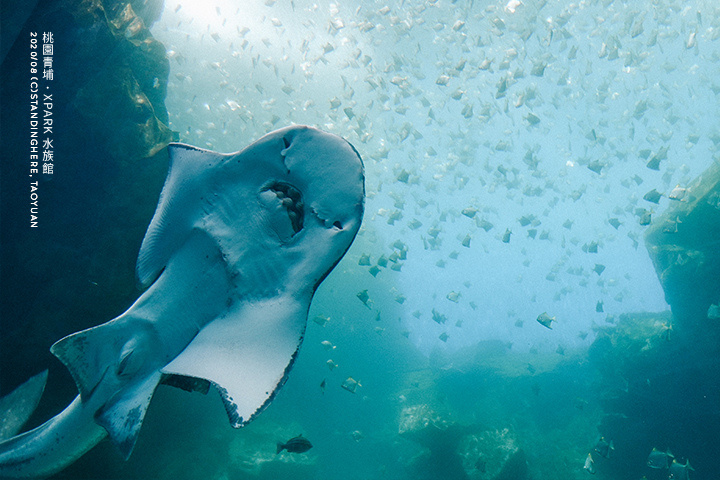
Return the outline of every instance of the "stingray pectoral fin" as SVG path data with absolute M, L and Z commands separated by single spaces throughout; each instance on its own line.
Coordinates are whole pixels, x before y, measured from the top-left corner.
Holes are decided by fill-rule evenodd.
M 213 383 L 220 393 L 231 424 L 235 429 L 245 425 L 270 404 L 275 393 L 285 382 L 303 338 L 308 306 L 286 298 L 275 298 L 233 310 L 223 317 L 208 324 L 183 351 L 180 355 L 162 369 L 163 373 L 206 379 Z
M 192 229 L 194 220 L 200 215 L 199 210 L 205 201 L 207 177 L 214 167 L 223 161 L 227 156 L 222 154 L 179 143 L 173 143 L 168 146 L 170 165 L 169 171 L 156 211 L 145 236 L 139 253 L 136 271 L 138 279 L 143 287 L 149 286 L 159 275 L 177 249 L 181 247 Z
M 107 431 L 112 442 L 119 450 L 126 461 L 131 454 L 138 437 L 147 409 L 156 387 L 160 381 L 162 376 L 161 372 L 153 372 L 151 375 L 123 389 L 95 413 L 95 421 Z

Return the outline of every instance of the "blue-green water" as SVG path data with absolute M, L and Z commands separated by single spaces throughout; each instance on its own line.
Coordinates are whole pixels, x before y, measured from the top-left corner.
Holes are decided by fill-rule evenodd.
M 613 313 L 666 310 L 660 286 L 641 245 L 643 231 L 636 208 L 661 213 L 670 201 L 664 196 L 657 205 L 642 199 L 652 188 L 666 195 L 678 184 L 686 185 L 711 163 L 717 135 L 716 112 L 717 11 L 704 3 L 644 4 L 613 2 L 525 2 L 515 7 L 502 3 L 460 2 L 341 3 L 313 4 L 278 2 L 198 6 L 181 2 L 167 7 L 152 32 L 170 49 L 171 70 L 167 101 L 171 128 L 179 132 L 182 141 L 222 151 L 233 151 L 272 129 L 290 122 L 315 125 L 341 135 L 357 146 L 366 163 L 368 196 L 364 232 L 350 255 L 370 254 L 373 265 L 381 255 L 391 256 L 396 239 L 408 247 L 408 260 L 400 272 L 382 272 L 405 298 L 403 323 L 422 352 L 468 345 L 482 338 L 512 339 L 518 347 L 554 351 L 560 339 L 567 347 L 587 346 L 576 334 Z M 514 328 L 515 318 L 533 319 L 545 309 L 560 319 L 552 335 Z M 473 317 L 460 331 L 431 322 L 432 308 L 454 320 Z M 659 171 L 646 168 L 649 159 L 668 149 Z M 585 254 L 583 248 L 596 241 L 598 254 Z M 447 346 L 435 340 L 449 328 Z M 610 267 L 600 275 L 594 273 L 595 263 Z M 499 242 L 508 228 L 512 233 L 509 244 Z M 453 291 L 461 296 L 457 304 L 445 298 Z M 604 314 L 595 314 L 596 302 L 603 301 Z M 460 214 L 466 208 L 477 210 L 473 218 Z M 407 314 L 416 310 L 424 314 L 417 320 Z M 592 161 L 602 166 L 597 172 L 588 168 Z
M 305 340 L 288 381 L 267 410 L 243 430 L 231 430 L 217 393 L 193 394 L 162 386 L 156 392 L 132 458 L 125 463 L 106 440 L 56 478 L 206 479 L 583 479 L 586 454 L 592 452 L 598 479 L 668 479 L 668 471 L 646 466 L 651 448 L 670 449 L 678 461 L 691 460 L 690 478 L 716 479 L 720 440 L 720 361 L 717 344 L 718 320 L 702 318 L 666 332 L 674 320 L 643 240 L 642 214 L 647 210 L 655 220 L 674 201 L 668 198 L 675 186 L 685 187 L 719 158 L 720 8 L 711 1 L 572 2 L 388 1 L 349 2 L 168 0 L 151 34 L 166 46 L 171 67 L 166 101 L 170 127 L 182 142 L 224 152 L 236 151 L 270 131 L 292 123 L 312 125 L 348 139 L 365 161 L 367 194 L 363 226 L 350 251 L 320 287 L 311 308 Z M 275 444 L 302 433 L 315 446 L 305 454 L 275 453 Z M 97 292 L 82 308 L 100 324 L 116 315 Z M 132 274 L 132 257 L 107 267 L 107 276 Z M 40 353 L 58 339 L 28 328 Z M 592 451 L 601 436 L 615 444 L 607 459 Z M 503 474 L 496 476 L 502 450 L 516 455 Z M 543 311 L 558 319 L 549 330 L 535 321 Z M 353 393 L 341 387 L 349 376 L 361 383 Z M 90 280 L 108 288 L 100 265 Z M 663 194 L 656 205 L 642 198 L 653 189 Z M 363 289 L 370 295 L 368 307 L 356 298 Z M 73 266 L 62 264 L 56 276 L 61 279 Z M 119 242 L 139 243 L 141 238 L 120 237 Z

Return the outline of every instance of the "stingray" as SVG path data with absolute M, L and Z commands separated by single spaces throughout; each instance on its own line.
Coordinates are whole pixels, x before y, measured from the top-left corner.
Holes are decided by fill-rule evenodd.
M 134 448 L 149 403 L 160 382 L 188 390 L 207 392 L 212 384 L 219 393 L 233 428 L 243 427 L 264 410 L 287 379 L 304 335 L 310 303 L 317 287 L 346 253 L 360 228 L 364 205 L 364 172 L 361 158 L 352 145 L 337 136 L 304 126 L 293 126 L 272 132 L 237 153 L 223 154 L 175 143 L 168 146 L 170 168 L 156 211 L 141 245 L 136 270 L 141 287 L 147 288 L 127 311 L 107 323 L 66 336 L 51 347 L 51 352 L 68 368 L 80 393 L 66 409 L 37 428 L 0 442 L 0 478 L 43 478 L 64 469 L 108 435 L 126 460 Z

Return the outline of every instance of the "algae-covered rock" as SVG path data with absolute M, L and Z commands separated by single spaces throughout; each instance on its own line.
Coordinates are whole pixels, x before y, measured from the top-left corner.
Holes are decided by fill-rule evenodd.
M 423 444 L 431 442 L 434 436 L 455 426 L 455 423 L 445 418 L 438 413 L 432 410 L 430 406 L 422 404 L 403 408 L 399 420 L 399 434 Z
M 517 436 L 507 428 L 493 430 L 484 428 L 478 425 L 464 425 L 451 420 L 447 416 L 434 411 L 429 405 L 421 404 L 407 407 L 402 410 L 399 421 L 399 432 L 402 437 L 418 443 L 426 449 L 424 453 L 415 457 L 413 466 L 420 478 L 439 478 L 465 480 L 524 480 L 527 476 L 527 464 L 524 454 L 518 445 Z
M 685 189 L 676 189 L 680 194 L 669 196 L 677 199 L 648 229 L 645 236 L 647 248 L 664 290 L 667 302 L 672 306 L 673 312 L 681 320 L 704 320 L 709 307 L 720 300 L 720 249 L 717 244 L 720 237 L 720 164 L 716 162 Z
M 507 428 L 500 430 L 490 430 L 480 433 L 467 435 L 461 439 L 458 448 L 458 453 L 462 459 L 463 467 L 468 477 L 473 480 L 522 480 L 527 478 L 527 464 L 523 451 L 519 448 L 516 435 Z
M 414 458 L 408 467 L 414 471 L 415 478 L 422 479 L 431 479 L 442 478 L 450 480 L 466 480 L 467 477 L 462 466 L 462 459 L 458 454 L 458 445 L 463 435 L 469 432 L 469 427 L 460 425 L 435 411 L 429 405 L 421 404 L 403 408 L 399 421 L 399 434 L 403 437 L 418 443 L 424 450 Z
M 599 328 L 588 355 L 589 363 L 599 373 L 595 380 L 598 399 L 605 413 L 598 427 L 600 434 L 607 439 L 614 439 L 616 447 L 611 459 L 599 466 L 612 478 L 639 478 L 648 472 L 645 463 L 637 460 L 647 457 L 648 452 L 659 444 L 670 446 L 673 452 L 687 452 L 695 458 L 714 458 L 718 446 L 706 439 L 716 438 L 720 419 L 717 400 L 720 396 L 720 385 L 717 380 L 717 374 L 720 370 L 720 344 L 717 332 L 708 326 L 694 335 L 688 335 L 680 328 L 670 328 L 674 315 L 669 312 L 622 314 L 616 325 Z
M 118 159 L 150 157 L 165 147 L 172 138 L 172 133 L 166 125 L 168 118 L 164 105 L 169 67 L 164 46 L 152 37 L 141 18 L 137 16 L 129 3 L 119 2 L 107 11 L 98 4 L 86 10 L 77 10 L 76 17 L 81 24 L 90 23 L 96 31 L 91 35 L 94 41 L 90 43 L 90 39 L 79 35 L 76 55 L 95 58 L 83 76 L 73 102 L 74 107 L 90 128 L 99 128 L 101 136 L 107 140 L 112 155 Z
M 30 38 L 30 32 L 51 32 L 54 38 L 54 77 L 47 86 L 53 89 L 44 91 L 53 95 L 55 121 L 58 126 L 53 133 L 58 136 L 70 124 L 86 131 L 89 139 L 97 135 L 107 141 L 112 148 L 106 154 L 116 158 L 152 156 L 166 145 L 173 137 L 167 125 L 169 118 L 164 104 L 169 68 L 164 46 L 152 37 L 143 19 L 134 12 L 131 2 L 116 0 L 40 0 L 27 18 L 28 23 L 17 34 L 17 40 L 3 64 L 3 82 L 11 93 L 14 86 L 25 85 L 27 47 L 24 38 Z M 154 20 L 163 4 L 161 0 L 137 2 L 148 22 Z M 20 8 L 9 4 L 9 14 Z M 13 105 L 4 100 L 4 105 L 12 111 Z M 68 109 L 67 114 L 58 108 Z
M 49 346 L 67 334 L 101 323 L 123 311 L 138 295 L 133 271 L 140 243 L 155 207 L 167 170 L 167 155 L 164 148 L 171 139 L 164 102 L 169 68 L 164 46 L 154 39 L 128 0 L 40 0 L 36 2 L 3 2 L 3 18 L 18 18 L 21 23 L 9 33 L 11 44 L 0 70 L 0 101 L 6 114 L 0 120 L 4 143 L 2 175 L 0 179 L 2 228 L 0 233 L 3 292 L 1 304 L 4 331 L 0 343 L 0 383 L 10 390 L 34 373 L 51 368 L 45 397 L 56 404 L 40 402 L 38 416 L 47 415 L 77 393 L 66 370 L 49 353 Z M 28 142 L 30 120 L 29 71 L 30 38 L 36 38 L 41 48 L 45 33 L 54 34 L 53 79 L 43 78 L 44 61 L 41 51 L 38 59 L 39 119 L 52 119 L 52 132 L 40 132 L 53 143 L 54 173 L 30 172 Z M 37 227 L 30 227 L 29 182 L 35 182 Z M 151 10 L 162 6 L 162 0 L 136 0 L 143 4 L 147 20 L 152 20 Z

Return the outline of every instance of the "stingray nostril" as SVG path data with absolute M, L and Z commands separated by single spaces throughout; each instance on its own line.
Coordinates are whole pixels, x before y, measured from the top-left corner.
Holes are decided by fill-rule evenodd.
M 282 140 L 283 140 L 284 148 L 288 149 L 290 145 L 290 141 L 285 137 L 283 137 Z
M 342 230 L 342 225 L 339 221 L 335 221 L 333 224 L 333 227 L 338 228 L 336 229 Z

